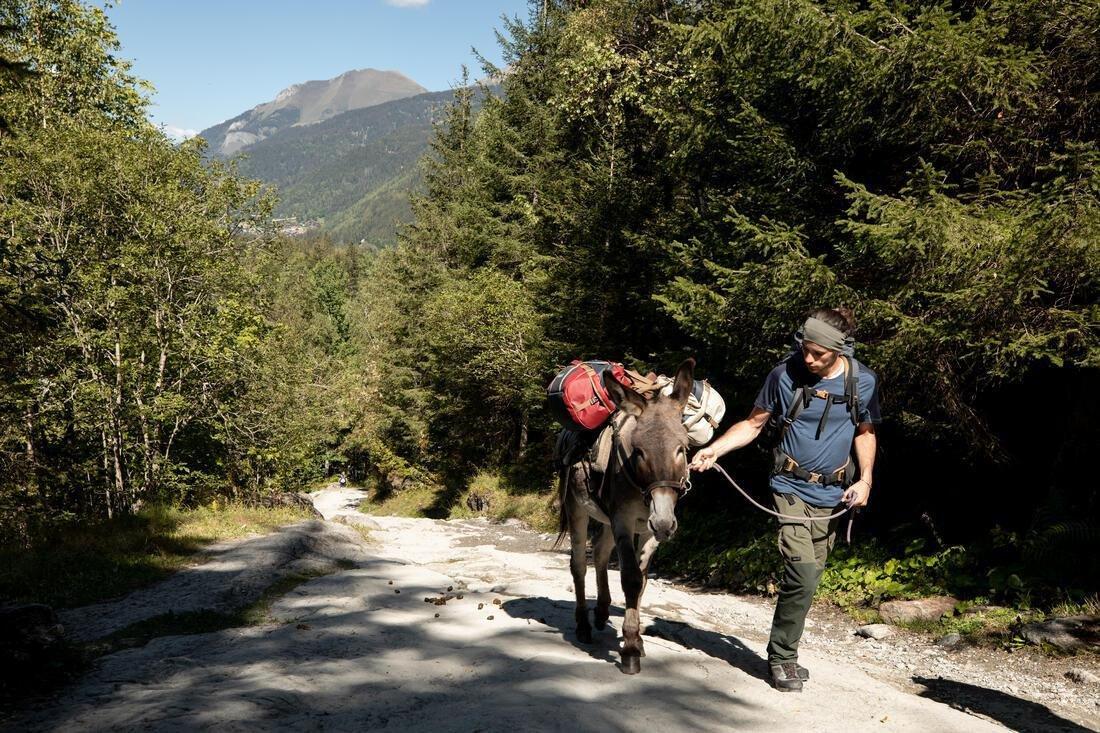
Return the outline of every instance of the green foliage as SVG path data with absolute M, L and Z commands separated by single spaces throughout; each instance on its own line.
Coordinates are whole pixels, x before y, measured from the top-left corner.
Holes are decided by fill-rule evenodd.
M 921 554 L 924 544 L 923 540 L 914 540 L 899 557 L 885 551 L 872 542 L 855 549 L 839 548 L 822 577 L 821 588 L 831 597 L 843 605 L 876 605 L 883 600 L 912 598 L 953 592 L 972 598 L 979 585 L 980 577 L 976 573 L 973 556 L 963 546 L 953 546 L 933 553 Z
M 256 491 L 260 482 L 239 465 L 258 418 L 239 410 L 269 333 L 252 268 L 266 253 L 263 227 L 272 202 L 259 195 L 258 185 L 239 178 L 232 166 L 204 166 L 199 144 L 174 145 L 144 119 L 144 85 L 129 75 L 128 64 L 115 56 L 118 44 L 102 10 L 74 3 L 29 1 L 5 5 L 3 23 L 16 29 L 3 37 L 4 54 L 33 70 L 33 77 L 0 87 L 11 133 L 0 137 L 0 224 L 6 234 L 0 244 L 0 318 L 7 337 L 0 348 L 0 466 L 0 525 L 17 536 L 28 537 L 42 514 L 124 514 L 149 501 L 198 501 L 231 488 Z

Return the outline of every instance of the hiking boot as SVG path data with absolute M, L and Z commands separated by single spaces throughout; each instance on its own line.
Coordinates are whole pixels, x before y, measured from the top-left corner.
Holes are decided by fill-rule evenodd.
M 792 662 L 779 664 L 770 666 L 772 684 L 779 692 L 801 692 L 803 688 L 803 681 L 799 675 L 799 664 Z
M 810 676 L 809 670 L 801 665 L 796 663 L 797 669 L 797 675 L 800 680 L 804 681 L 808 681 Z

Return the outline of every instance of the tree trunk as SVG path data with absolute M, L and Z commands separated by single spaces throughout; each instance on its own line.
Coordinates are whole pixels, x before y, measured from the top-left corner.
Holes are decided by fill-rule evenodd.
M 103 450 L 102 458 L 103 476 L 105 484 L 104 489 L 105 502 L 108 520 L 113 518 L 113 507 L 112 484 L 110 477 L 110 452 L 108 444 L 106 426 L 101 429 L 101 434 Z
M 39 478 L 37 454 L 34 437 L 34 417 L 29 405 L 24 414 L 25 442 L 25 456 L 27 463 L 27 473 L 28 489 L 34 492 L 44 512 L 48 512 L 49 508 L 47 498 Z
M 525 456 L 528 445 L 528 427 L 529 417 L 528 413 L 525 409 L 519 416 L 519 425 L 517 445 L 517 460 L 522 460 Z
M 114 475 L 115 498 L 128 512 L 133 508 L 134 497 L 127 495 L 127 483 L 125 478 L 123 432 L 121 420 L 122 406 L 123 374 L 121 359 L 121 346 L 118 332 L 116 329 L 116 339 L 114 344 L 116 377 L 114 394 L 109 399 L 110 406 L 109 415 L 111 422 L 111 445 Z

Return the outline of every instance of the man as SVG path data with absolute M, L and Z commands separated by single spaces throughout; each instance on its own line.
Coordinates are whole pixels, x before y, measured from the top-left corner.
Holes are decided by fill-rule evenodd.
M 778 691 L 800 691 L 810 673 L 798 664 L 798 646 L 808 611 L 841 520 L 808 521 L 835 513 L 843 502 L 854 508 L 867 505 L 877 445 L 874 425 L 880 421 L 877 375 L 856 362 L 852 354 L 855 323 L 848 309 L 822 309 L 812 312 L 798 334 L 801 350 L 794 352 L 769 374 L 748 416 L 695 455 L 691 468 L 700 471 L 712 468 L 719 457 L 754 441 L 772 417 L 780 432 L 770 484 L 777 513 L 806 519 L 779 519 L 779 548 L 785 562 L 768 647 L 768 655 L 772 681 Z M 850 462 L 854 451 L 859 479 L 853 482 L 855 465 Z

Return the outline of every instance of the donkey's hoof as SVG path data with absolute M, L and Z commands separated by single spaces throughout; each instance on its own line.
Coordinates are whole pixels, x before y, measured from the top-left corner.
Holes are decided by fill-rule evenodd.
M 607 624 L 608 618 L 597 613 L 594 618 L 593 624 L 596 630 L 602 630 L 606 628 Z
M 593 640 L 591 627 L 579 627 L 576 631 L 577 637 L 580 642 L 586 644 L 590 644 Z
M 641 668 L 640 657 L 636 655 L 622 655 L 622 673 L 631 675 L 639 673 Z

